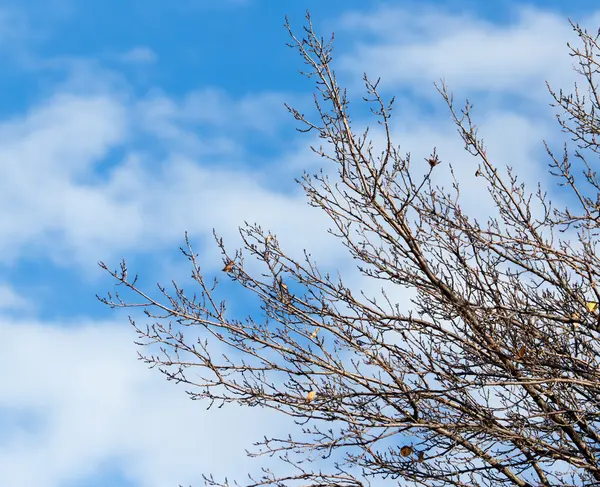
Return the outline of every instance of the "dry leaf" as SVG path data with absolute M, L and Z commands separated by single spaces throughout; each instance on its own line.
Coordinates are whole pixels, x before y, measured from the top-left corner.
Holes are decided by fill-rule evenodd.
M 579 320 L 581 319 L 581 315 L 578 313 L 576 312 L 572 314 L 571 317 L 572 320 Z
M 412 447 L 410 446 L 403 446 L 400 451 L 401 455 L 404 457 L 405 457 L 409 456 L 412 452 Z
M 599 306 L 597 302 L 588 302 L 586 305 L 587 308 L 589 312 L 597 313 L 598 309 Z
M 311 334 L 310 337 L 311 339 L 315 339 L 317 336 L 320 329 L 318 326 Z
M 519 349 L 516 354 L 517 359 L 521 359 L 525 356 L 526 350 L 526 349 L 525 345 L 522 345 Z
M 265 245 L 268 246 L 270 242 L 273 238 L 273 236 L 272 235 L 268 235 L 266 238 Z
M 432 168 L 436 166 L 441 163 L 435 150 L 434 150 L 433 154 L 427 159 L 426 159 L 430 166 Z
M 231 259 L 230 261 L 228 261 L 224 268 L 221 270 L 224 272 L 229 272 L 233 269 L 234 265 L 234 263 Z
M 311 402 L 315 399 L 317 394 L 316 393 L 315 391 L 311 391 L 307 394 L 306 399 L 310 402 Z
M 418 462 L 423 462 L 424 460 L 424 453 L 422 450 L 420 453 L 419 451 L 418 458 Z
M 475 177 L 479 177 L 481 174 L 481 172 L 478 168 L 475 173 Z

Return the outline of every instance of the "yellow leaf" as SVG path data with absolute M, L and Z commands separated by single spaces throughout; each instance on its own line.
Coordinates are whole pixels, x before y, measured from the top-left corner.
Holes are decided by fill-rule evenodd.
M 280 281 L 280 284 L 279 284 L 281 292 L 280 296 L 281 302 L 285 304 L 289 304 L 290 302 L 290 295 L 288 285 Z
M 405 457 L 409 456 L 412 452 L 412 447 L 410 446 L 403 446 L 400 451 L 401 455 L 404 457 Z
M 593 312 L 594 313 L 598 311 L 598 308 L 599 306 L 597 302 L 588 302 L 586 305 L 587 308 L 589 312 Z
M 309 402 L 313 402 L 311 401 L 315 400 L 316 396 L 317 395 L 315 391 L 310 391 L 307 395 L 306 397 Z

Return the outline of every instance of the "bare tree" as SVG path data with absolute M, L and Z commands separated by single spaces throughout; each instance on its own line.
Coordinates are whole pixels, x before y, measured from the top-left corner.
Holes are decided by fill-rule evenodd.
M 460 210 L 460 186 L 454 177 L 451 191 L 432 185 L 430 175 L 443 160 L 436 150 L 421 165 L 427 174 L 416 180 L 409 156 L 401 154 L 391 139 L 390 119 L 393 103 L 380 98 L 376 85 L 365 76 L 367 100 L 385 135 L 385 148 L 377 152 L 368 131 L 357 136 L 349 118 L 347 93 L 338 84 L 331 65 L 333 44 L 315 35 L 309 16 L 304 39 L 296 37 L 286 22 L 293 44 L 308 67 L 307 76 L 316 78 L 318 121 L 312 121 L 291 107 L 287 108 L 306 130 L 316 130 L 324 145 L 313 150 L 339 169 L 337 177 L 305 174 L 301 181 L 310 204 L 325 211 L 333 223 L 333 233 L 341 239 L 366 279 L 381 280 L 417 293 L 411 305 L 395 303 L 386 293 L 378 301 L 319 270 L 307 253 L 301 261 L 290 258 L 274 236 L 255 225 L 240 227 L 245 249 L 231 254 L 217 235 L 227 276 L 261 300 L 262 316 L 240 321 L 226 317 L 224 302 L 216 302 L 214 285 L 207 282 L 189 242 L 183 252 L 190 261 L 201 295 L 190 298 L 174 283 L 173 293 L 160 287 L 165 299 L 156 301 L 127 278 L 125 261 L 117 272 L 100 263 L 117 281 L 143 299 L 138 304 L 110 294 L 101 301 L 112 307 L 143 306 L 153 324 L 141 327 L 131 320 L 143 345 L 160 344 L 160 353 L 139 356 L 171 379 L 189 385 L 193 399 L 270 408 L 294 418 L 303 427 L 298 436 L 263 439 L 251 455 L 280 455 L 286 474 L 265 470 L 251 485 L 361 486 L 380 479 L 426 486 L 534 486 L 600 485 L 600 323 L 598 314 L 600 262 L 595 252 L 600 218 L 600 185 L 591 164 L 597 163 L 600 99 L 597 85 L 599 38 L 572 23 L 583 48 L 569 47 L 584 84 L 571 94 L 550 91 L 560 124 L 576 146 L 570 159 L 567 145 L 559 158 L 548 148 L 551 172 L 575 198 L 575 205 L 562 211 L 552 208 L 539 185 L 536 195 L 527 193 L 509 167 L 504 177 L 488 156 L 472 122 L 470 105 L 458 110 L 444 83 L 437 85 L 469 153 L 478 159 L 476 175 L 483 179 L 499 213 L 483 226 Z M 243 265 L 249 257 L 266 269 L 254 276 Z M 578 240 L 575 244 L 558 238 L 567 231 Z M 230 351 L 226 356 L 213 353 L 216 343 Z M 327 459 L 315 464 L 314 452 Z M 208 484 L 222 485 L 208 475 Z M 534 205 L 543 214 L 536 218 Z

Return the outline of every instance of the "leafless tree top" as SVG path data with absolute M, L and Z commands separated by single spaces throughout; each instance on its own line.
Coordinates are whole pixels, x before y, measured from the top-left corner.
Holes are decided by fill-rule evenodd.
M 576 203 L 565 209 L 553 209 L 542 189 L 528 194 L 512 170 L 499 171 L 489 156 L 472 120 L 470 104 L 459 110 L 444 83 L 437 85 L 469 153 L 476 157 L 476 176 L 483 179 L 498 211 L 484 226 L 460 210 L 460 183 L 454 178 L 450 189 L 432 186 L 430 175 L 447 161 L 434 147 L 428 159 L 412 162 L 392 139 L 390 120 L 394 103 L 379 96 L 376 84 L 365 77 L 366 99 L 385 137 L 384 147 L 377 151 L 368 131 L 357 135 L 353 130 L 346 91 L 338 85 L 332 66 L 332 42 L 316 36 L 308 15 L 303 39 L 295 36 L 287 22 L 292 44 L 307 65 L 305 74 L 316 80 L 315 102 L 318 115 L 314 120 L 288 106 L 303 130 L 317 132 L 324 145 L 312 149 L 339 170 L 337 177 L 305 174 L 301 181 L 310 204 L 323 210 L 331 218 L 332 230 L 359 264 L 365 279 L 376 279 L 416 293 L 411 302 L 398 303 L 385 293 L 378 299 L 350 289 L 340 278 L 325 273 L 308 257 L 294 261 L 279 244 L 277 238 L 254 224 L 240 228 L 244 249 L 231 254 L 216 236 L 224 261 L 223 273 L 259 299 L 263 313 L 240 321 L 226 315 L 226 303 L 215 300 L 215 283 L 208 282 L 189 243 L 182 251 L 190 261 L 200 295 L 188 296 L 173 282 L 174 292 L 160 288 L 165 299 L 155 300 L 128 278 L 124 261 L 119 272 L 105 269 L 142 301 L 126 302 L 117 295 L 101 299 L 112 307 L 142 306 L 153 323 L 143 327 L 131 321 L 148 353 L 139 356 L 171 379 L 187 384 L 190 395 L 211 405 L 233 402 L 246 406 L 270 408 L 295 419 L 303 427 L 297 434 L 259 440 L 251 455 L 280 455 L 281 471 L 266 470 L 249 485 L 361 486 L 384 479 L 402 485 L 445 486 L 533 486 L 600 485 L 599 373 L 599 261 L 596 255 L 600 187 L 592 165 L 597 163 L 600 101 L 597 89 L 598 38 L 572 23 L 582 47 L 569 47 L 583 83 L 572 94 L 550 91 L 560 124 L 573 141 L 558 157 L 547 146 L 551 170 Z M 243 264 L 250 259 L 260 262 L 265 271 L 252 274 Z M 424 177 L 416 179 L 410 165 L 426 169 Z M 577 237 L 575 244 L 560 237 L 566 232 Z M 206 476 L 208 484 L 221 485 L 221 481 Z

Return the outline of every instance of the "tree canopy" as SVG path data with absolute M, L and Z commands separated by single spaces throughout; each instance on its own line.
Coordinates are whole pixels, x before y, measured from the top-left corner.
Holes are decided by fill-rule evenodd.
M 592 34 L 572 23 L 581 45 L 570 49 L 582 82 L 570 94 L 548 88 L 561 127 L 572 142 L 557 156 L 547 144 L 550 171 L 575 204 L 563 209 L 554 208 L 540 187 L 533 195 L 519 181 L 513 169 L 499 171 L 478 134 L 469 103 L 459 109 L 444 82 L 436 84 L 468 152 L 476 158 L 475 173 L 495 203 L 497 212 L 484 225 L 461 210 L 460 182 L 454 179 L 450 189 L 432 185 L 431 174 L 448 161 L 434 147 L 428 159 L 414 162 L 393 142 L 390 121 L 394 104 L 378 94 L 377 83 L 364 78 L 367 102 L 385 139 L 382 149 L 373 142 L 370 132 L 354 132 L 346 90 L 339 86 L 332 63 L 333 44 L 315 34 L 309 15 L 303 37 L 297 37 L 287 22 L 292 44 L 308 67 L 305 74 L 316 80 L 315 119 L 288 107 L 303 131 L 316 131 L 323 145 L 312 149 L 339 170 L 334 175 L 305 173 L 300 181 L 310 204 L 323 210 L 332 222 L 332 233 L 341 240 L 365 277 L 415 292 L 411 302 L 397 303 L 384 292 L 379 300 L 344 284 L 342 278 L 323 272 L 307 253 L 301 261 L 290 257 L 274 235 L 251 223 L 239 228 L 245 248 L 232 252 L 214 235 L 223 256 L 223 274 L 260 300 L 262 314 L 241 319 L 228 317 L 225 303 L 214 298 L 216 285 L 201 272 L 201 265 L 186 236 L 185 254 L 200 292 L 189 297 L 175 283 L 173 293 L 160 287 L 164 300 L 154 299 L 127 276 L 126 262 L 116 272 L 101 264 L 118 282 L 143 300 L 138 304 L 109 293 L 102 301 L 112 307 L 143 306 L 152 323 L 143 327 L 131 319 L 141 346 L 150 346 L 141 357 L 172 380 L 185 383 L 192 397 L 217 405 L 233 402 L 244 406 L 270 408 L 295 419 L 303 427 L 299 434 L 261 440 L 252 455 L 280 455 L 286 473 L 266 470 L 248 485 L 362 486 L 385 479 L 403 485 L 442 486 L 600 486 L 600 313 L 600 261 L 596 254 L 600 212 L 600 187 L 595 169 L 599 152 L 598 34 Z M 265 270 L 253 274 L 244 263 L 252 258 Z M 414 167 L 425 168 L 423 178 L 416 178 Z M 223 481 L 206 476 L 208 484 L 221 485 Z

